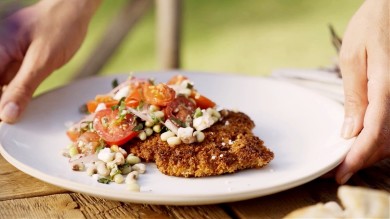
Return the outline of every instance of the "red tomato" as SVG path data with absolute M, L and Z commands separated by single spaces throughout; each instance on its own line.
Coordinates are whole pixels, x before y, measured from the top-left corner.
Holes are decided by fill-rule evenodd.
M 183 122 L 185 122 L 189 115 L 192 119 L 192 115 L 196 109 L 196 105 L 190 100 L 187 98 L 183 96 L 178 96 L 178 97 L 168 104 L 165 110 L 165 115 L 166 113 L 167 118 L 176 118 Z
M 195 100 L 197 107 L 200 107 L 201 109 L 205 109 L 214 107 L 216 104 L 212 101 L 206 97 L 202 95 L 201 95 L 198 93 L 194 93 L 190 96 Z
M 145 100 L 147 103 L 159 106 L 165 106 L 175 98 L 175 91 L 171 88 L 165 84 L 161 83 L 157 85 L 152 85 L 146 82 L 143 86 L 143 93 Z
M 119 114 L 118 110 L 113 111 L 112 109 L 106 109 L 97 112 L 95 116 L 94 123 L 94 127 L 100 137 L 110 145 L 121 145 L 127 142 L 133 138 L 138 135 L 138 132 L 132 131 L 136 124 L 134 115 L 127 114 L 123 120 L 119 120 Z
M 134 88 L 131 93 L 127 96 L 125 100 L 126 106 L 134 108 L 138 106 L 141 100 L 143 99 L 142 94 L 142 89 L 140 88 Z
M 188 78 L 182 75 L 176 75 L 172 77 L 167 83 L 169 85 L 175 85 L 179 84 L 185 80 L 188 80 Z

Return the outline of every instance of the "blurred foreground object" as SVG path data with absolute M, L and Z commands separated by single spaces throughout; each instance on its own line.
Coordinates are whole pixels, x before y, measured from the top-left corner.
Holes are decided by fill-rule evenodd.
M 343 207 L 342 207 L 335 202 L 319 203 L 315 205 L 298 209 L 285 216 L 285 218 L 389 218 L 390 206 L 389 199 L 390 201 L 390 195 L 388 192 L 360 187 L 344 186 L 340 186 L 338 190 L 338 196 Z

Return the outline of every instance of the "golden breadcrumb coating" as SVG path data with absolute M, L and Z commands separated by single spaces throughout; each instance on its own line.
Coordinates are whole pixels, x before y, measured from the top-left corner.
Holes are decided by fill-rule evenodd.
M 254 127 L 254 122 L 245 114 L 240 112 L 224 111 L 223 119 L 204 131 L 205 137 L 205 141 L 188 144 L 182 144 L 175 146 L 169 146 L 166 142 L 160 141 L 160 134 L 155 134 L 142 141 L 138 139 L 133 141 L 129 142 L 129 151 L 139 157 L 146 161 L 155 162 L 159 170 L 166 175 L 186 177 L 199 177 L 217 175 L 228 173 L 232 173 L 242 169 L 257 168 L 265 166 L 273 159 L 274 155 L 272 151 L 265 147 L 262 140 L 252 134 L 252 130 Z

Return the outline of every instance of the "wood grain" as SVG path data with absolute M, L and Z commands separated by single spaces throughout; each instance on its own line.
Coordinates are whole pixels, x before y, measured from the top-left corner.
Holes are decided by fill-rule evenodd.
M 112 201 L 77 193 L 72 193 L 71 195 L 74 201 L 79 204 L 81 212 L 88 218 L 156 218 L 160 219 L 171 218 L 222 218 L 230 218 L 224 211 L 222 208 L 216 205 L 204 206 L 168 206 L 156 205 L 136 204 Z
M 9 200 L 0 202 L 0 218 L 61 218 L 85 218 L 81 211 L 78 209 L 78 205 L 72 198 L 69 194 L 58 194 L 54 195 L 39 197 L 29 198 Z
M 46 183 L 28 175 L 20 171 L 10 164 L 0 155 L 0 200 L 6 200 L 10 199 L 31 197 L 38 196 L 47 195 L 66 192 L 66 190 Z

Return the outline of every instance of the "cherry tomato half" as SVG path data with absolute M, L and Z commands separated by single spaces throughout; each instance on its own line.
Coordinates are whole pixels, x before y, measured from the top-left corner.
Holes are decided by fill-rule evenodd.
M 165 110 L 165 111 L 167 118 L 173 118 L 171 117 L 178 119 L 183 122 L 185 122 L 188 116 L 192 117 L 192 115 L 196 109 L 196 105 L 190 100 L 187 98 L 183 96 L 178 96 L 178 97 L 168 104 Z
M 157 85 L 152 85 L 146 82 L 143 86 L 143 93 L 145 100 L 147 103 L 159 106 L 165 106 L 174 99 L 176 94 L 174 90 L 168 86 L 162 83 L 161 83 Z
M 205 109 L 214 107 L 216 104 L 212 101 L 206 97 L 202 95 L 201 95 L 198 93 L 194 93 L 190 96 L 195 100 L 197 107 L 198 107 L 202 109 Z
M 138 135 L 138 132 L 132 131 L 136 124 L 134 115 L 128 114 L 122 119 L 119 119 L 119 110 L 106 109 L 97 112 L 95 116 L 94 123 L 94 127 L 100 137 L 106 142 L 110 145 L 121 145 L 127 142 L 133 138 Z

